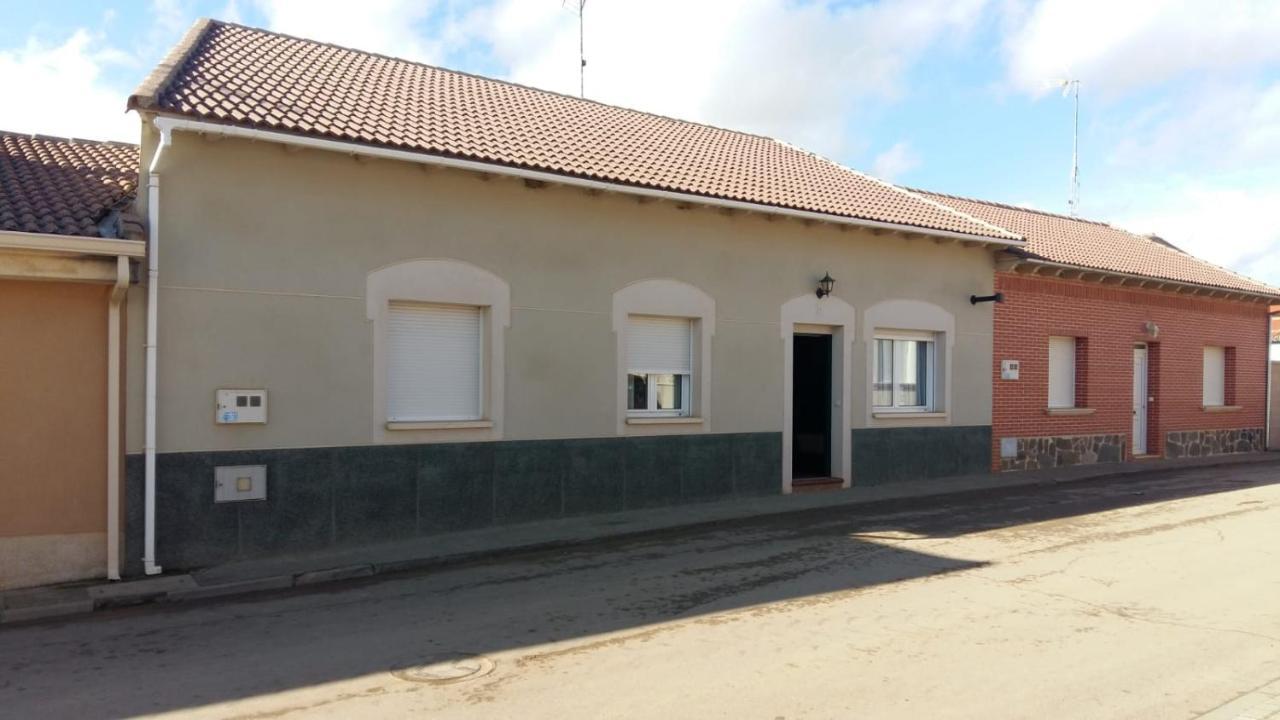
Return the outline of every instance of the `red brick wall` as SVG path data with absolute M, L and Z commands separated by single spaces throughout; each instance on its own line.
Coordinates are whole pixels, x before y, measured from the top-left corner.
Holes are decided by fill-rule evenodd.
M 1132 434 L 1132 348 L 1135 343 L 1149 343 L 1149 394 L 1157 399 L 1148 409 L 1148 453 L 1163 454 L 1165 433 L 1177 430 L 1261 428 L 1265 421 L 1268 305 L 1264 304 L 1201 298 L 1087 282 L 997 272 L 995 287 L 1006 299 L 994 309 L 993 404 L 993 468 L 998 470 L 1000 438 L 1112 434 Z M 1048 416 L 1048 337 L 1057 335 L 1088 338 L 1080 344 L 1087 381 L 1086 406 L 1097 409 L 1093 415 Z M 1206 345 L 1230 346 L 1227 387 L 1241 411 L 1212 413 L 1202 410 L 1202 348 Z M 1004 359 L 1020 360 L 1020 380 L 1000 380 L 1000 362 Z M 1143 325 L 1150 320 L 1160 327 L 1155 339 L 1146 336 Z M 1132 437 L 1125 451 L 1131 454 Z

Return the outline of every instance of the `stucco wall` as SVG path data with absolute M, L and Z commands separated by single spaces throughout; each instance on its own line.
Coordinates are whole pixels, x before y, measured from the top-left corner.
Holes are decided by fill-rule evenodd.
M 107 290 L 104 286 L 55 282 L 0 280 L 0 589 L 71 579 L 104 572 L 106 509 L 106 380 Z
M 332 153 L 284 150 L 278 146 L 234 140 L 208 141 L 179 132 L 162 165 L 159 451 L 163 452 L 371 444 L 374 440 L 373 329 L 363 308 L 367 273 L 415 257 L 465 260 L 497 275 L 511 285 L 511 323 L 506 336 L 505 440 L 612 436 L 616 431 L 616 345 L 610 323 L 612 293 L 638 279 L 673 278 L 692 284 L 715 298 L 717 318 L 711 352 L 711 433 L 781 431 L 783 352 L 778 312 L 785 301 L 812 291 L 818 277 L 829 271 L 837 280 L 835 294 L 861 311 L 882 300 L 904 298 L 933 302 L 955 315 L 954 390 L 947 425 L 978 426 L 990 424 L 991 306 L 968 304 L 969 294 L 992 291 L 991 255 L 985 250 L 739 213 L 731 214 L 558 187 L 530 188 L 518 181 L 386 161 L 361 161 Z M 266 387 L 270 392 L 270 423 L 265 426 L 214 426 L 212 404 L 217 387 Z M 142 345 L 131 347 L 128 449 L 137 453 L 142 445 Z M 867 388 L 853 383 L 854 427 L 893 423 L 866 418 Z M 854 346 L 852 377 L 866 378 L 867 347 L 860 337 Z M 131 321 L 143 323 L 145 285 L 130 289 Z M 147 133 L 144 164 L 154 138 Z

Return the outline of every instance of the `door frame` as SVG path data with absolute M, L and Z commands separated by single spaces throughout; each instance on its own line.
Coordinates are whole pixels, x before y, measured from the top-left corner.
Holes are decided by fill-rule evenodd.
M 1149 347 L 1144 343 L 1135 343 L 1132 349 L 1133 368 L 1132 373 L 1132 414 L 1130 432 L 1131 440 L 1130 455 L 1135 456 L 1149 454 L 1150 416 L 1150 356 Z M 1142 359 L 1141 377 L 1138 372 L 1138 359 L 1140 355 Z M 1141 379 L 1141 393 L 1138 392 L 1139 379 Z M 1141 432 L 1139 433 L 1139 419 L 1141 419 Z
M 783 394 L 781 485 L 783 494 L 792 493 L 792 452 L 794 335 L 828 331 L 832 336 L 832 373 L 831 472 L 842 480 L 841 487 L 849 488 L 851 479 L 851 366 L 856 316 L 855 307 L 832 294 L 820 299 L 811 292 L 783 303 L 780 309 L 781 328 L 780 332 L 783 343 Z

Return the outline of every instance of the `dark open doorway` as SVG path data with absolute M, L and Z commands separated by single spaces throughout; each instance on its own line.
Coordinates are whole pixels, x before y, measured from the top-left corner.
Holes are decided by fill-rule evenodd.
M 792 478 L 831 477 L 832 353 L 832 335 L 795 334 L 793 342 L 792 467 Z

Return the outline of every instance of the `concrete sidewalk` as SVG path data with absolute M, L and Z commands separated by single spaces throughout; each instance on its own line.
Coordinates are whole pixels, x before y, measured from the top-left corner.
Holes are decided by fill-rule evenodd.
M 231 563 L 188 573 L 117 582 L 104 581 L 0 592 L 0 624 L 90 612 L 101 609 L 154 602 L 169 602 L 218 597 L 304 586 L 323 582 L 415 570 L 489 558 L 505 554 L 576 546 L 602 540 L 641 536 L 679 528 L 719 525 L 764 516 L 1038 485 L 1122 477 L 1171 470 L 1264 463 L 1280 464 L 1280 453 L 1257 453 L 1206 458 L 1091 465 L 996 475 L 984 474 L 818 493 L 775 496 L 667 507 L 504 526 L 425 537 L 402 542 Z

